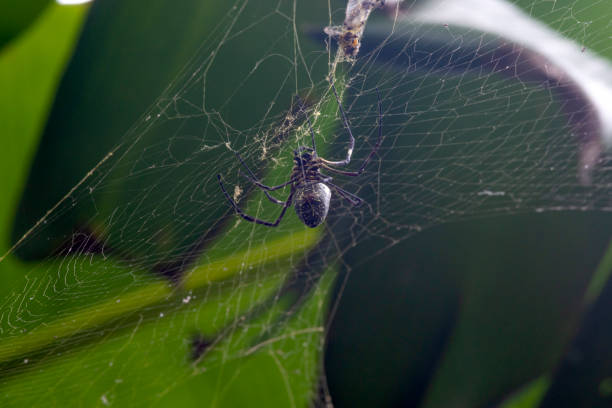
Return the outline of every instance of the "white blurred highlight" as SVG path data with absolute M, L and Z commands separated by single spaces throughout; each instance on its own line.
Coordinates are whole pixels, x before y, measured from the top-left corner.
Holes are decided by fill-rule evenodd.
M 612 66 L 608 61 L 574 42 L 562 36 L 537 20 L 531 18 L 517 7 L 503 0 L 437 0 L 428 2 L 424 7 L 411 13 L 410 17 L 423 22 L 464 26 L 495 34 L 528 47 L 544 56 L 559 67 L 579 84 L 595 105 L 601 123 L 603 143 L 612 148 Z
M 93 1 L 91 0 L 56 0 L 57 3 L 63 5 L 74 5 L 86 3 Z

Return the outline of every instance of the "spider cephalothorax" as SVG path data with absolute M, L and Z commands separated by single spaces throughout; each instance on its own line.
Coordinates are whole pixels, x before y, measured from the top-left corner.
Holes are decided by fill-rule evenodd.
M 347 176 L 357 176 L 363 173 L 366 166 L 378 149 L 382 141 L 382 111 L 380 95 L 377 88 L 378 104 L 378 138 L 375 146 L 357 171 L 353 172 L 338 169 L 333 166 L 344 166 L 350 163 L 355 141 L 346 116 L 333 82 L 331 86 L 337 101 L 344 125 L 350 138 L 346 159 L 338 161 L 329 161 L 317 155 L 314 132 L 309 117 L 307 119 L 312 140 L 312 148 L 303 146 L 294 151 L 294 166 L 289 181 L 277 186 L 269 186 L 261 184 L 237 152 L 236 154 L 241 164 L 245 167 L 252 182 L 263 191 L 267 198 L 272 202 L 282 206 L 281 213 L 274 222 L 267 222 L 245 214 L 227 192 L 221 180 L 221 176 L 217 175 L 220 186 L 225 196 L 237 213 L 244 219 L 251 222 L 272 227 L 277 227 L 285 214 L 288 207 L 293 205 L 300 220 L 307 226 L 313 228 L 319 225 L 326 219 L 329 209 L 332 189 L 355 206 L 360 205 L 364 200 L 330 182 L 333 178 L 322 173 L 321 169 Z M 292 186 L 289 195 L 285 201 L 280 201 L 268 192 L 278 190 L 288 185 Z

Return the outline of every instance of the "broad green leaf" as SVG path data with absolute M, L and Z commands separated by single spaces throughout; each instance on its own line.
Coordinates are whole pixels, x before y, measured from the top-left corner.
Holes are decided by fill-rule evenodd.
M 367 31 L 362 49 L 375 53 L 384 70 L 370 69 L 366 87 L 377 85 L 390 88 L 387 99 L 406 102 L 386 109 L 385 129 L 406 128 L 406 132 L 385 143 L 374 190 L 365 189 L 366 202 L 378 199 L 377 211 L 384 219 L 362 217 L 350 227 L 367 232 L 345 259 L 352 267 L 331 331 L 326 360 L 331 393 L 342 406 L 384 406 L 390 404 L 431 407 L 448 406 L 490 406 L 558 365 L 583 315 L 585 303 L 598 293 L 591 279 L 605 255 L 610 238 L 610 215 L 604 212 L 561 212 L 557 214 L 494 214 L 521 212 L 521 202 L 510 203 L 514 187 L 537 186 L 539 181 L 558 176 L 551 188 L 576 182 L 578 142 L 563 152 L 554 149 L 569 119 L 556 112 L 565 101 L 539 96 L 540 87 L 490 73 L 477 57 L 486 60 L 490 38 L 469 27 L 421 26 L 405 27 L 378 22 Z M 524 2 L 535 18 L 543 18 L 556 29 L 604 55 L 610 55 L 609 43 L 603 39 L 611 5 L 571 1 L 551 4 Z M 530 145 L 542 143 L 559 153 L 553 158 L 512 138 L 514 127 L 525 122 L 533 126 L 526 136 Z M 562 26 L 561 14 L 570 10 L 579 12 L 584 19 L 598 22 L 599 30 Z M 472 197 L 488 185 L 500 185 L 505 197 L 490 197 L 478 207 Z M 533 189 L 534 207 L 524 210 L 532 213 L 540 200 L 547 202 L 545 187 Z M 543 172 L 571 162 L 566 171 L 547 176 Z M 358 390 L 350 386 L 359 378 L 367 378 L 368 387 Z M 476 57 L 468 58 L 473 39 L 481 40 Z M 415 118 L 407 125 L 400 112 L 407 108 Z M 471 218 L 475 220 L 436 225 L 450 219 Z M 512 151 L 507 157 L 497 156 L 498 149 Z M 550 160 L 551 168 L 544 170 L 539 164 Z M 536 165 L 514 166 L 515 160 Z M 439 42 L 438 33 L 447 37 L 447 42 Z M 597 275 L 606 281 L 609 270 Z M 514 112 L 502 105 L 522 107 Z M 354 102 L 363 109 L 369 102 Z M 495 96 L 487 95 L 487 89 L 494 89 Z M 380 321 L 386 315 L 394 322 Z M 544 123 L 539 117 L 553 118 Z M 540 399 L 547 390 L 539 389 Z
M 277 279 L 263 280 L 239 292 L 241 296 L 229 297 L 222 293 L 218 296 L 201 296 L 194 291 L 190 303 L 177 301 L 115 320 L 100 331 L 87 333 L 56 343 L 42 352 L 5 367 L 2 382 L 2 398 L 4 406 L 70 405 L 74 404 L 91 405 L 149 406 L 153 404 L 164 406 L 241 406 L 255 402 L 269 406 L 307 406 L 313 395 L 312 385 L 316 380 L 323 323 L 321 319 L 333 274 L 327 274 L 311 298 L 277 335 L 258 343 L 252 343 L 262 335 L 260 325 L 282 313 L 283 304 L 279 304 L 268 312 L 226 338 L 201 360 L 192 361 L 193 341 L 201 337 L 212 340 L 218 330 L 252 307 L 251 302 L 266 299 L 277 286 Z M 220 303 L 227 309 L 226 320 L 216 318 Z
M 8 46 L 0 52 L 0 84 L 1 92 L 0 122 L 2 122 L 3 136 L 0 169 L 2 175 L 3 195 L 0 205 L 0 248 L 3 254 L 10 248 L 10 235 L 19 199 L 24 187 L 32 157 L 52 103 L 59 80 L 66 65 L 82 23 L 85 7 L 62 7 L 55 5 L 48 8 L 38 21 Z M 8 274 L 21 275 L 23 271 L 20 266 L 3 262 L 0 266 L 4 280 L 10 281 Z M 1 292 L 7 289 L 6 285 L 2 285 Z
M 11 317 L 0 333 L 0 395 L 4 405 L 82 405 L 241 406 L 307 406 L 315 396 L 329 289 L 335 275 L 334 256 L 320 260 L 323 229 L 306 230 L 292 213 L 273 231 L 241 221 L 231 213 L 215 179 L 219 172 L 245 211 L 271 221 L 280 211 L 239 175 L 234 149 L 270 185 L 285 181 L 291 166 L 291 149 L 310 140 L 303 113 L 291 96 L 300 93 L 314 122 L 321 151 L 337 155 L 346 147 L 338 143 L 336 107 L 325 82 L 329 55 L 302 38 L 302 27 L 329 21 L 344 6 L 273 1 L 224 3 L 155 1 L 147 3 L 101 0 L 94 3 L 74 58 L 62 81 L 17 213 L 12 242 L 25 238 L 17 249 L 25 264 L 11 255 L 2 262 L 4 305 Z M 370 61 L 339 72 L 338 88 L 345 76 L 356 79 L 347 92 L 349 115 L 363 145 L 356 150 L 355 161 L 362 160 L 377 128 L 375 85 L 382 87 L 386 139 L 375 171 L 347 184 L 369 204 L 349 215 L 342 203 L 334 207 L 327 229 L 333 251 L 354 247 L 342 261 L 350 272 L 326 347 L 327 377 L 333 401 L 340 406 L 406 404 L 482 406 L 496 402 L 534 378 L 554 368 L 583 312 L 584 292 L 592 300 L 598 296 L 609 271 L 602 269 L 596 283 L 588 283 L 609 241 L 609 216 L 591 212 L 492 217 L 486 210 L 513 205 L 508 196 L 482 199 L 482 219 L 423 230 L 422 219 L 445 220 L 453 217 L 435 212 L 448 206 L 461 213 L 477 183 L 494 183 L 501 174 L 485 160 L 460 167 L 455 159 L 439 169 L 439 162 L 462 154 L 449 145 L 430 151 L 421 148 L 439 143 L 439 129 L 474 129 L 473 123 L 499 123 L 487 136 L 498 141 L 517 123 L 533 123 L 531 142 L 545 144 L 564 123 L 559 113 L 551 123 L 537 120 L 556 108 L 545 89 L 534 89 L 526 98 L 524 84 L 487 76 L 486 80 L 500 98 L 483 97 L 442 116 L 436 110 L 460 91 L 475 96 L 483 83 L 414 72 L 414 82 L 393 82 L 392 69 L 378 71 Z M 606 5 L 561 0 L 548 4 L 520 2 L 536 18 L 603 53 L 610 52 L 601 15 L 610 14 Z M 0 215 L 5 219 L 6 242 L 29 164 L 28 151 L 9 155 L 5 171 L 15 178 L 15 192 Z M 18 119 L 19 126 L 30 126 L 30 155 L 46 115 L 49 99 L 32 92 L 32 120 Z M 542 169 L 522 167 L 513 175 L 526 184 L 549 176 Z M 512 145 L 504 161 L 542 159 L 540 150 L 526 152 Z M 581 22 L 593 18 L 596 36 L 582 24 L 565 28 L 567 5 Z M 383 65 L 388 48 L 394 58 L 401 55 L 390 40 L 376 55 Z M 466 183 L 447 189 L 436 183 L 459 174 Z M 477 131 L 460 135 L 465 146 L 483 139 Z M 525 109 L 509 116 L 505 106 L 524 102 Z M 555 159 L 568 164 L 575 152 L 568 149 Z M 444 190 L 436 206 L 425 195 Z M 407 110 L 420 119 L 406 125 Z M 31 234 L 27 231 L 40 220 L 47 222 Z M 540 388 L 515 403 L 525 404 Z M 414 134 L 428 135 L 417 140 L 403 138 Z M 426 194 L 412 194 L 418 184 Z M 39 76 L 30 73 L 20 84 Z
M 534 408 L 538 407 L 550 384 L 550 378 L 543 376 L 531 382 L 519 390 L 500 405 L 500 408 Z
M 52 0 L 32 0 L 28 1 L 12 0 L 5 0 L 0 6 L 0 50 L 10 41 L 16 37 L 39 17 L 48 5 L 52 3 Z
M 262 55 L 257 47 L 279 32 L 285 35 L 277 43 L 278 53 L 287 53 L 294 48 L 293 27 L 281 13 L 246 2 L 231 10 L 231 5 L 187 2 L 178 7 L 164 2 L 149 3 L 145 9 L 135 2 L 98 1 L 92 6 L 76 50 L 60 86 L 20 204 L 12 242 L 18 241 L 17 253 L 30 260 L 16 272 L 22 277 L 5 281 L 4 311 L 13 309 L 16 317 L 4 322 L 0 339 L 2 401 L 23 407 L 51 402 L 63 406 L 76 399 L 86 404 L 183 404 L 240 405 L 255 398 L 268 406 L 306 406 L 313 397 L 317 379 L 328 288 L 334 278 L 333 268 L 312 270 L 320 279 L 308 279 L 305 289 L 296 289 L 305 258 L 321 237 L 322 229 L 307 230 L 293 214 L 274 235 L 232 216 L 224 220 L 229 209 L 216 181 L 216 172 L 225 172 L 229 189 L 235 181 L 236 158 L 229 149 L 210 151 L 203 145 L 224 142 L 212 115 L 209 120 L 201 110 L 219 110 L 229 125 L 243 129 L 232 148 L 253 142 L 261 131 L 272 132 L 291 106 L 291 98 L 311 72 L 277 83 L 278 75 L 292 65 L 283 60 L 263 65 L 246 84 L 242 79 Z M 286 178 L 297 138 L 310 137 L 307 129 L 292 126 L 267 148 L 287 151 L 287 162 L 272 167 L 265 180 Z M 322 141 L 334 127 L 335 98 L 312 106 L 317 95 L 302 94 L 309 107 L 300 115 L 319 113 L 312 118 Z M 207 99 L 199 113 L 188 103 L 171 103 L 201 100 L 202 83 L 198 83 L 197 72 L 210 71 Z M 285 104 L 268 111 L 267 100 L 283 94 Z M 160 147 L 176 162 L 144 153 Z M 270 23 L 252 27 L 251 20 L 259 15 Z M 205 344 L 201 356 L 194 357 L 195 342 Z M 251 36 L 225 36 L 241 30 L 251 30 Z M 9 253 L 3 265 L 16 264 L 15 253 Z M 224 107 L 223 100 L 230 97 L 242 103 Z M 152 218 L 144 224 L 129 223 L 143 216 Z M 174 137 L 177 128 L 193 137 Z M 257 212 L 257 199 L 244 210 Z M 186 196 L 185 185 L 200 186 Z M 253 148 L 245 158 L 253 167 Z M 33 388 L 31 393 L 21 393 L 23 387 Z M 267 114 L 274 118 L 257 124 Z M 236 97 L 235 92 L 244 92 L 244 99 Z
M 293 3 L 282 3 L 277 13 L 270 13 L 277 3 L 211 3 L 192 0 L 177 5 L 164 1 L 148 2 L 145 8 L 139 2 L 110 0 L 94 3 L 74 57 L 61 85 L 33 166 L 16 219 L 13 238 L 16 242 L 51 208 L 69 192 L 72 197 L 56 210 L 63 215 L 17 249 L 23 258 L 41 257 L 61 245 L 66 236 L 76 229 L 91 232 L 108 247 L 125 255 L 152 259 L 162 252 L 168 260 L 151 261 L 150 267 L 167 276 L 180 273 L 170 259 L 180 258 L 183 265 L 193 262 L 199 248 L 210 244 L 228 210 L 215 175 L 223 172 L 229 189 L 242 180 L 234 178 L 239 165 L 231 150 L 240 151 L 248 144 L 245 160 L 261 176 L 268 163 L 257 160 L 265 149 L 275 152 L 288 140 L 286 160 L 276 165 L 266 182 L 285 181 L 292 163 L 290 149 L 296 147 L 296 138 L 307 136 L 305 128 L 298 134 L 293 128 L 279 134 L 277 127 L 291 107 L 291 99 L 305 84 L 312 88 L 311 77 L 323 81 L 326 64 L 317 64 L 312 70 L 294 69 L 288 60 L 276 56 L 291 54 L 300 38 L 284 15 L 293 13 Z M 327 13 L 327 7 L 323 5 L 316 8 L 304 8 L 300 18 L 307 22 L 315 14 L 321 20 Z M 303 58 L 315 58 L 313 43 L 303 43 Z M 138 214 L 155 213 L 144 225 L 138 222 Z M 273 56 L 261 61 L 264 49 Z M 87 180 L 82 179 L 91 169 L 95 169 Z M 253 148 L 259 139 L 268 141 Z M 75 158 L 74 151 L 83 152 Z

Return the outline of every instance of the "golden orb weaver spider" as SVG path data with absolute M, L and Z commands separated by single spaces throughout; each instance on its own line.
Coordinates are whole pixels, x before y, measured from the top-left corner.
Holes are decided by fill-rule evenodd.
M 332 177 L 321 173 L 321 169 L 347 176 L 355 177 L 361 175 L 383 141 L 382 130 L 382 105 L 379 91 L 376 87 L 378 102 L 378 138 L 374 147 L 357 171 L 346 171 L 335 168 L 332 166 L 345 166 L 350 163 L 355 143 L 355 139 L 350 128 L 346 115 L 333 82 L 331 86 L 337 102 L 345 128 L 349 135 L 350 140 L 345 160 L 331 161 L 318 156 L 316 148 L 314 131 L 310 119 L 306 114 L 312 141 L 312 147 L 301 146 L 294 150 L 294 165 L 289 181 L 276 186 L 267 186 L 258 181 L 255 175 L 249 168 L 239 154 L 235 153 L 242 166 L 247 170 L 249 179 L 262 190 L 268 199 L 275 204 L 282 205 L 282 209 L 277 219 L 273 222 L 264 221 L 244 213 L 228 193 L 225 188 L 220 174 L 217 175 L 218 181 L 223 193 L 238 215 L 250 222 L 271 227 L 277 227 L 283 218 L 288 208 L 293 204 L 298 217 L 307 227 L 314 228 L 324 222 L 329 211 L 331 196 L 331 188 L 353 205 L 358 207 L 364 200 L 332 183 Z M 287 185 L 291 186 L 289 195 L 285 201 L 279 200 L 272 196 L 269 192 L 281 189 Z

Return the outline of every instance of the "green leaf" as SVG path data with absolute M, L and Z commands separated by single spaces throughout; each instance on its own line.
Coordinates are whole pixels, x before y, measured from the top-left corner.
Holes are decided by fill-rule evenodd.
M 36 20 L 43 12 L 48 5 L 52 3 L 52 0 L 32 0 L 28 1 L 12 0 L 5 0 L 0 7 L 0 50 L 9 42 Z
M 358 69 L 369 69 L 366 89 L 375 85 L 391 88 L 384 96 L 400 106 L 386 108 L 385 129 L 408 128 L 383 144 L 384 155 L 373 184 L 379 189 L 364 189 L 366 202 L 378 201 L 377 214 L 383 214 L 383 220 L 374 217 L 348 221 L 353 235 L 362 237 L 344 259 L 352 269 L 329 333 L 330 343 L 326 351 L 326 369 L 331 393 L 339 406 L 491 406 L 544 373 L 551 373 L 563 359 L 576 358 L 568 348 L 585 311 L 585 303 L 596 297 L 609 275 L 608 250 L 612 220 L 608 212 L 581 211 L 550 213 L 534 211 L 548 190 L 537 183 L 559 176 L 559 180 L 550 181 L 551 190 L 575 182 L 579 144 L 562 152 L 554 147 L 560 138 L 559 128 L 570 134 L 564 114 L 544 112 L 557 102 L 548 86 L 545 100 L 537 97 L 541 87 L 487 70 L 509 56 L 499 44 L 509 40 L 485 35 L 470 27 L 418 24 L 406 27 L 400 22 L 378 22 L 367 30 L 361 50 L 372 51 L 383 68 L 378 71 L 367 61 Z M 543 16 L 551 26 L 610 57 L 604 25 L 609 24 L 610 4 L 573 1 L 551 4 L 522 2 L 534 17 Z M 513 128 L 529 122 L 528 143 L 541 143 L 558 153 L 550 162 L 556 173 L 544 175 L 546 154 L 526 147 L 525 141 L 512 139 L 513 129 L 504 127 L 506 123 Z M 501 186 L 502 195 L 485 200 L 480 208 L 473 198 L 484 186 Z M 586 25 L 561 26 L 569 20 L 559 17 L 570 10 L 580 12 Z M 534 407 L 548 390 L 545 382 L 535 392 Z M 359 378 L 367 378 L 367 387 L 352 387 Z M 368 103 L 357 100 L 353 105 L 364 110 Z M 597 22 L 599 29 L 590 31 L 590 21 Z M 501 158 L 496 154 L 508 148 L 509 155 Z M 531 198 L 521 193 L 533 186 Z M 515 160 L 535 165 L 514 166 Z M 567 174 L 558 171 L 559 165 L 568 167 Z M 509 198 L 516 191 L 520 197 L 516 202 Z M 408 108 L 411 121 L 401 115 Z M 485 94 L 490 85 L 496 96 Z M 600 385 L 589 382 L 591 392 Z M 602 368 L 586 364 L 585 370 Z M 517 112 L 506 108 L 521 105 Z M 575 191 L 578 197 L 589 189 Z M 550 403 L 557 407 L 562 397 Z M 558 389 L 571 388 L 562 382 Z M 475 43 L 477 54 L 469 53 Z M 595 196 L 607 194 L 596 189 Z M 541 117 L 553 118 L 544 124 Z M 523 205 L 533 199 L 533 207 Z M 500 54 L 487 54 L 492 48 Z
M 145 9 L 135 2 L 99 1 L 92 6 L 75 53 L 61 83 L 19 206 L 12 238 L 19 245 L 1 263 L 8 271 L 3 282 L 5 312 L 14 306 L 15 317 L 3 322 L 0 333 L 1 399 L 19 407 L 51 403 L 67 406 L 75 397 L 87 404 L 159 405 L 244 404 L 255 399 L 268 406 L 306 406 L 313 397 L 318 373 L 328 289 L 334 277 L 334 268 L 316 270 L 317 279 L 309 279 L 303 292 L 294 291 L 303 262 L 322 235 L 322 229 L 308 229 L 292 214 L 274 236 L 232 215 L 216 180 L 216 172 L 224 172 L 230 187 L 238 161 L 222 141 L 230 127 L 201 111 L 219 107 L 228 96 L 243 103 L 222 108 L 223 119 L 242 130 L 232 149 L 253 141 L 258 131 L 276 131 L 254 126 L 267 111 L 274 126 L 285 115 L 303 77 L 270 87 L 287 66 L 282 60 L 250 74 L 251 83 L 242 79 L 262 55 L 256 45 L 268 42 L 278 32 L 292 32 L 284 16 L 248 2 L 249 12 L 220 3 L 184 2 L 181 7 L 161 1 L 149 3 Z M 270 150 L 287 150 L 287 162 L 268 171 L 265 181 L 287 177 L 291 156 L 287 142 L 298 134 L 310 137 L 305 128 L 271 141 Z M 330 137 L 335 98 L 316 106 L 322 118 L 313 117 L 314 126 L 326 129 L 317 138 Z M 210 70 L 206 101 L 197 113 L 187 101 L 201 100 L 202 78 L 190 74 Z M 253 36 L 225 38 L 227 34 L 252 25 L 251 18 L 261 15 L 271 22 L 252 28 Z M 279 53 L 290 53 L 294 39 L 287 35 L 278 44 Z M 271 110 L 265 105 L 273 96 L 285 102 Z M 207 145 L 219 144 L 224 149 L 208 150 Z M 140 224 L 137 213 L 151 218 Z M 19 392 L 25 386 L 33 388 L 31 394 Z M 245 211 L 256 211 L 257 199 Z M 235 96 L 238 91 L 249 97 L 244 100 Z M 188 137 L 175 137 L 177 128 Z M 15 254 L 29 261 L 21 265 Z M 213 51 L 214 65 L 207 60 Z
M 107 0 L 94 3 L 77 50 L 59 89 L 19 206 L 16 201 L 22 190 L 31 155 L 45 119 L 61 65 L 42 73 L 44 50 L 27 50 L 27 60 L 3 64 L 10 90 L 0 113 L 29 143 L 6 152 L 7 200 L 0 212 L 4 248 L 23 238 L 16 250 L 1 262 L 3 311 L 9 316 L 0 327 L 0 402 L 12 406 L 69 405 L 76 400 L 85 405 L 240 406 L 307 406 L 315 396 L 329 296 L 337 268 L 321 255 L 323 230 L 306 230 L 292 213 L 273 231 L 237 219 L 221 193 L 215 177 L 219 172 L 246 212 L 272 220 L 280 211 L 239 176 L 236 150 L 267 184 L 284 182 L 291 167 L 291 149 L 310 137 L 292 95 L 301 94 L 320 141 L 332 141 L 337 123 L 335 103 L 323 79 L 328 70 L 327 54 L 301 37 L 301 26 L 331 19 L 327 5 L 269 1 L 229 3 L 188 0 L 179 5 L 159 0 L 146 3 Z M 430 210 L 431 192 L 444 192 L 437 209 L 461 209 L 467 188 L 499 177 L 484 163 L 479 181 L 453 162 L 436 174 L 435 183 L 460 172 L 468 182 L 454 189 L 440 189 L 440 185 L 406 179 L 400 187 L 421 183 L 430 198 L 397 189 L 399 177 L 437 171 L 436 160 L 453 156 L 438 140 L 437 129 L 449 129 L 457 118 L 436 116 L 436 99 L 479 89 L 479 83 L 430 75 L 413 83 L 396 83 L 384 93 L 385 131 L 390 131 L 374 181 L 366 175 L 358 192 L 372 205 L 347 217 L 329 217 L 334 251 L 356 246 L 343 259 L 350 271 L 326 347 L 327 377 L 334 402 L 350 406 L 425 405 L 483 406 L 495 402 L 556 365 L 581 315 L 585 290 L 591 300 L 597 297 L 608 272 L 603 264 L 598 282 L 588 283 L 609 240 L 609 216 L 589 212 L 493 217 L 422 230 L 421 219 L 438 219 Z M 533 91 L 536 101 L 525 97 L 523 84 L 503 83 L 499 100 L 484 99 L 452 111 L 460 118 L 475 121 L 482 106 L 499 104 L 501 123 L 535 123 L 532 132 L 547 141 L 552 131 L 536 119 L 548 112 L 536 99 L 548 90 Z M 374 68 L 363 83 L 348 88 L 349 106 L 375 124 L 374 85 L 390 85 Z M 78 16 L 40 32 L 36 42 L 47 50 L 70 49 L 52 44 L 54 29 L 76 34 Z M 406 109 L 421 114 L 408 133 L 428 135 L 416 142 L 402 140 Z M 534 404 L 548 385 L 538 382 L 511 404 Z M 529 108 L 508 119 L 506 105 L 524 101 Z M 419 156 L 417 144 L 439 146 L 431 155 Z M 44 80 L 44 91 L 24 92 L 27 85 Z M 527 182 L 529 173 L 535 169 L 521 167 L 514 176 Z M 491 139 L 504 138 L 502 127 L 487 134 Z M 30 113 L 22 117 L 12 111 L 11 103 Z M 561 6 L 548 23 L 557 28 Z M 569 4 L 583 18 L 581 1 Z M 464 143 L 483 139 L 475 130 Z M 53 6 L 58 14 L 81 11 Z M 606 41 L 597 41 L 604 53 L 610 51 Z M 352 72 L 365 75 L 358 62 Z M 356 150 L 357 162 L 367 149 Z
M 269 140 L 267 148 L 276 152 L 285 140 L 295 134 L 275 134 L 277 124 L 290 108 L 292 96 L 299 91 L 298 83 L 309 83 L 308 73 L 299 70 L 281 83 L 276 80 L 292 66 L 283 58 L 260 61 L 262 44 L 271 44 L 276 56 L 293 53 L 292 25 L 282 13 L 292 13 L 291 4 L 284 4 L 279 13 L 269 13 L 273 2 L 241 4 L 234 8 L 232 3 L 185 1 L 180 5 L 158 0 L 150 2 L 143 8 L 140 3 L 111 0 L 94 3 L 74 57 L 61 85 L 42 140 L 16 218 L 13 238 L 16 242 L 68 192 L 73 196 L 56 210 L 63 215 L 18 249 L 20 256 L 27 259 L 38 258 L 54 251 L 75 228 L 92 233 L 108 247 L 125 255 L 153 259 L 158 252 L 166 254 L 165 258 L 193 262 L 200 248 L 209 245 L 228 209 L 215 176 L 223 171 L 225 178 L 234 175 L 239 165 L 231 150 L 238 151 L 259 138 Z M 291 155 L 287 149 L 287 158 L 266 180 L 284 181 L 291 165 Z M 153 262 L 149 267 L 167 275 L 178 274 L 174 263 Z M 152 211 L 156 213 L 144 227 L 132 218 L 139 212 Z M 326 65 L 320 63 L 310 75 L 324 78 Z M 314 13 L 327 13 L 324 5 L 301 15 L 306 20 Z M 147 185 L 142 201 L 134 200 L 134 191 L 140 191 Z M 278 117 L 273 126 L 261 123 L 264 117 Z M 257 170 L 263 166 L 246 157 L 248 164 Z M 249 35 L 224 37 L 248 29 Z M 73 200 L 81 201 L 77 208 L 71 208 Z M 260 18 L 267 24 L 252 25 Z M 304 43 L 305 53 L 313 46 Z M 269 101 L 275 98 L 277 102 L 269 108 Z M 90 169 L 96 169 L 84 180 Z
M 500 403 L 500 408 L 534 408 L 538 407 L 546 391 L 550 385 L 550 379 L 545 376 L 537 379 L 531 382 L 518 391 L 501 404 Z
M 62 7 L 55 5 L 48 8 L 42 17 L 21 36 L 4 49 L 0 55 L 0 84 L 1 92 L 0 122 L 2 122 L 4 135 L 0 171 L 3 176 L 3 198 L 0 202 L 0 248 L 3 254 L 9 249 L 10 235 L 18 202 L 20 198 L 34 151 L 54 97 L 59 80 L 70 55 L 84 15 L 86 7 Z M 19 275 L 24 272 L 16 266 L 1 263 L 3 278 L 12 273 Z M 6 290 L 6 286 L 2 285 L 2 290 Z

